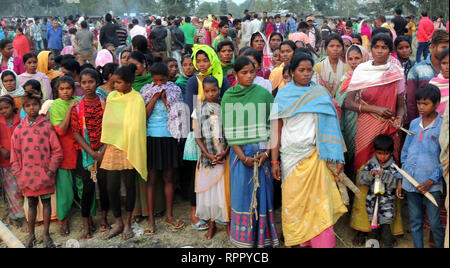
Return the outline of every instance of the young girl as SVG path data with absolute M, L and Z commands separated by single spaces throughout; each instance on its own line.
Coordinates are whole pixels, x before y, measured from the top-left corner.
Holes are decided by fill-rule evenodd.
M 128 66 L 117 69 L 113 76 L 114 82 L 114 90 L 109 94 L 107 99 L 102 123 L 101 142 L 106 144 L 105 152 L 103 158 L 100 168 L 106 169 L 108 195 L 110 204 L 116 219 L 116 226 L 105 235 L 105 239 L 109 239 L 123 232 L 122 239 L 126 240 L 134 236 L 131 226 L 131 221 L 132 213 L 136 199 L 136 175 L 135 171 L 139 172 L 139 176 L 145 180 L 147 179 L 147 160 L 145 132 L 146 134 L 145 123 L 146 119 L 145 106 L 142 98 L 139 93 L 132 89 L 132 85 L 135 77 L 136 67 L 133 63 Z M 121 212 L 121 200 L 120 189 L 122 176 L 125 180 L 126 192 L 126 219 L 125 224 L 122 219 Z
M 75 140 L 77 143 L 76 150 L 81 151 L 78 155 L 76 173 L 82 178 L 83 188 L 81 199 L 81 203 L 83 222 L 83 231 L 80 239 L 83 240 L 91 238 L 92 234 L 95 230 L 90 212 L 91 207 L 96 202 L 93 202 L 95 194 L 95 181 L 99 185 L 102 214 L 100 229 L 103 232 L 111 228 L 107 222 L 107 213 L 109 206 L 106 184 L 106 174 L 105 170 L 98 168 L 102 161 L 104 153 L 103 145 L 100 141 L 101 135 L 102 121 L 106 99 L 101 95 L 96 93 L 97 81 L 100 79 L 98 74 L 95 70 L 87 69 L 80 73 L 82 87 L 84 92 L 84 97 L 79 103 L 71 112 L 71 128 L 73 132 Z
M 265 146 L 269 140 L 269 124 L 268 119 L 270 111 L 270 106 L 273 101 L 273 96 L 265 89 L 253 83 L 256 71 L 252 61 L 247 56 L 236 58 L 234 69 L 238 84 L 225 92 L 221 105 L 223 125 L 227 142 L 232 148 L 230 152 L 230 169 L 231 199 L 232 203 L 230 239 L 232 244 L 237 247 L 250 248 L 274 247 L 279 245 L 278 235 L 275 227 L 273 205 L 273 186 L 268 159 L 270 152 L 269 146 Z M 255 113 L 245 113 L 243 106 L 253 108 Z M 245 135 L 240 135 L 241 131 L 245 129 Z M 239 120 L 229 120 L 233 118 L 242 118 Z M 257 169 L 258 178 L 254 178 Z
M 249 49 L 244 55 L 249 57 L 253 62 L 255 66 L 255 68 L 257 72 L 256 76 L 254 80 L 254 83 L 259 85 L 265 88 L 271 93 L 272 93 L 272 83 L 267 79 L 266 79 L 260 75 L 259 71 L 262 63 L 262 54 L 253 49 Z
M 23 197 L 18 187 L 16 178 L 15 178 L 11 169 L 10 161 L 11 141 L 12 134 L 17 126 L 20 122 L 20 120 L 13 98 L 7 95 L 0 97 L 0 173 L 2 177 L 3 184 L 2 185 L 7 197 L 9 208 L 9 216 L 11 223 L 19 227 L 25 222 L 25 217 L 23 205 Z
M 66 59 L 61 62 L 61 70 L 64 74 L 72 77 L 75 83 L 74 94 L 74 96 L 83 96 L 83 90 L 81 89 L 80 82 L 81 64 L 80 66 L 79 62 L 72 58 L 68 58 L 70 59 Z
M 120 53 L 120 60 L 119 65 L 120 67 L 125 66 L 129 65 L 128 64 L 128 62 L 131 52 L 130 50 L 125 50 Z
M 168 82 L 169 72 L 167 65 L 161 62 L 157 62 L 152 65 L 151 70 L 153 79 L 153 83 L 142 88 L 141 94 L 146 104 L 147 124 L 147 146 L 149 175 L 147 193 L 147 197 L 149 216 L 149 226 L 145 233 L 147 235 L 152 235 L 155 231 L 155 222 L 153 213 L 155 192 L 155 184 L 158 177 L 158 172 L 162 170 L 163 178 L 165 184 L 166 206 L 166 223 L 175 229 L 181 229 L 184 225 L 184 221 L 174 219 L 172 212 L 175 181 L 175 172 L 182 164 L 177 139 L 182 138 L 181 127 L 181 122 L 178 114 L 179 104 L 183 105 L 181 89 L 172 82 Z
M 68 216 L 74 199 L 73 182 L 74 177 L 73 173 L 76 167 L 78 152 L 75 147 L 75 141 L 73 133 L 70 127 L 70 116 L 72 108 L 78 104 L 77 98 L 73 96 L 75 87 L 75 81 L 69 76 L 64 76 L 58 79 L 56 86 L 58 90 L 58 94 L 59 98 L 54 101 L 49 110 L 50 118 L 50 122 L 54 127 L 63 148 L 64 158 L 62 163 L 56 174 L 56 186 L 57 212 L 58 218 L 61 222 L 60 234 L 63 236 L 70 234 L 69 221 Z
M 410 40 L 405 36 L 400 36 L 395 39 L 394 44 L 398 58 L 404 70 L 405 77 L 407 77 L 410 70 L 413 66 L 414 62 L 410 60 L 410 57 L 412 52 Z
M 181 64 L 182 66 L 182 75 L 176 80 L 175 84 L 180 87 L 180 88 L 182 92 L 183 100 L 186 101 L 186 87 L 188 79 L 194 75 L 195 71 L 191 55 L 188 54 L 183 56 Z
M 11 39 L 4 39 L 0 41 L 0 60 L 1 70 L 2 72 L 7 69 L 16 71 L 14 72 L 19 75 L 25 72 L 22 59 L 18 57 L 13 56 L 14 50 Z
M 273 67 L 274 69 L 280 66 L 282 62 L 281 63 L 280 52 L 280 47 L 276 47 L 273 51 L 272 57 Z
M 148 65 L 147 59 L 144 54 L 138 51 L 133 51 L 130 55 L 130 57 L 128 61 L 129 64 L 134 64 L 137 68 L 135 75 L 135 79 L 133 83 L 133 89 L 139 92 L 141 91 L 142 87 L 148 84 L 151 84 L 153 80 L 151 74 L 147 71 Z
M 102 85 L 98 87 L 96 91 L 97 95 L 101 95 L 105 100 L 111 91 L 112 92 L 114 89 L 114 81 L 112 78 L 114 73 L 119 67 L 120 66 L 116 63 L 109 63 L 102 67 L 98 67 L 97 70 L 101 75 Z
M 200 159 L 197 165 L 196 188 L 197 198 L 196 216 L 203 220 L 210 220 L 209 229 L 205 236 L 208 241 L 215 235 L 215 220 L 219 220 L 222 222 L 229 222 L 230 196 L 229 174 L 228 169 L 229 161 L 226 159 L 229 151 L 229 146 L 227 146 L 221 127 L 221 114 L 218 82 L 216 78 L 212 77 L 208 77 L 203 80 L 203 87 L 205 94 L 205 100 L 199 109 L 194 110 L 192 117 L 195 119 L 194 124 L 194 128 L 196 135 L 196 141 L 202 152 Z M 229 227 L 227 230 L 229 236 Z
M 449 49 L 447 48 L 441 53 L 440 60 L 440 74 L 436 77 L 431 80 L 430 83 L 436 86 L 440 89 L 441 96 L 441 100 L 440 104 L 436 110 L 440 115 L 444 115 L 445 109 L 449 99 Z
M 169 81 L 170 81 L 175 83 L 178 78 L 178 71 L 179 73 L 178 65 L 176 59 L 172 58 L 168 58 L 164 61 L 167 65 L 169 70 Z
M 11 140 L 11 166 L 19 187 L 24 196 L 27 197 L 29 205 L 28 218 L 28 224 L 29 236 L 25 246 L 32 247 L 36 244 L 35 229 L 35 224 L 38 200 L 41 200 L 43 205 L 44 225 L 43 239 L 44 243 L 44 247 L 55 247 L 49 233 L 51 208 L 50 205 L 50 195 L 55 192 L 55 174 L 63 159 L 63 152 L 56 133 L 50 123 L 47 122 L 43 116 L 39 115 L 40 105 L 40 97 L 32 94 L 26 94 L 23 98 L 23 106 L 27 115 L 14 130 Z M 31 151 L 30 148 L 36 148 Z
M 37 72 L 37 67 L 38 63 L 36 55 L 32 53 L 28 53 L 24 55 L 23 59 L 25 70 L 26 71 L 19 76 L 20 85 L 23 86 L 29 80 L 33 79 L 39 81 L 42 85 L 42 91 L 43 99 L 46 100 L 53 99 L 53 95 L 52 90 L 50 83 L 50 79 L 44 74 L 40 72 Z
M 7 95 L 11 96 L 14 100 L 15 107 L 16 107 L 20 110 L 22 107 L 21 98 L 25 93 L 24 89 L 20 85 L 19 83 L 17 74 L 10 70 L 6 70 L 2 72 L 0 76 L 1 80 L 1 91 L 0 96 L 4 96 Z

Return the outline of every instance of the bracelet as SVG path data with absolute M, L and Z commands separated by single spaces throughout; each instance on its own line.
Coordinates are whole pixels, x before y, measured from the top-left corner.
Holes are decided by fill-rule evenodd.
M 269 156 L 267 152 L 264 152 L 267 157 L 268 159 L 269 157 Z
M 361 109 L 361 105 L 362 105 L 360 102 L 359 107 L 359 113 L 362 113 Z
M 269 163 L 274 164 L 278 164 L 279 166 L 280 162 L 281 161 L 272 161 Z
M 248 158 L 247 156 L 243 162 L 245 164 L 248 159 Z

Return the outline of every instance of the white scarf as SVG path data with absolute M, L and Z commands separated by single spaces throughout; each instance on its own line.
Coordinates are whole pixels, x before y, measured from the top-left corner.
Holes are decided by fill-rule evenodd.
M 12 56 L 8 59 L 7 68 L 7 69 L 12 70 L 14 70 L 14 57 Z M 2 56 L 0 53 L 0 65 L 2 61 Z
M 20 84 L 17 74 L 12 70 L 7 70 L 10 71 L 14 74 L 16 83 L 16 89 L 12 91 L 8 91 L 5 87 L 4 88 L 3 81 L 0 81 L 1 91 L 0 96 L 10 95 L 12 98 L 23 96 L 25 95 L 25 91 L 24 90 Z M 3 71 L 1 75 L 0 73 L 0 79 L 3 73 Z
M 402 68 L 388 61 L 385 65 L 379 65 L 377 66 L 373 65 L 373 60 L 369 60 L 368 62 L 362 63 L 354 70 L 352 78 L 347 91 L 354 91 L 370 87 L 383 85 L 387 84 L 404 79 L 404 73 Z

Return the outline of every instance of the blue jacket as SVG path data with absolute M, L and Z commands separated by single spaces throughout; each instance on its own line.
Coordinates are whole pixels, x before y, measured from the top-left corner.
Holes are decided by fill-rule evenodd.
M 407 135 L 401 154 L 401 161 L 403 170 L 404 170 L 421 184 L 431 179 L 435 182 L 428 192 L 444 191 L 442 182 L 443 170 L 440 161 L 440 154 L 441 150 L 439 142 L 440 131 L 443 121 L 442 116 L 438 115 L 432 125 L 424 129 L 421 127 L 422 117 L 417 118 L 411 122 L 409 130 L 415 133 L 414 135 Z M 417 189 L 408 181 L 399 174 L 399 178 L 403 178 L 402 187 L 405 191 L 418 193 Z
M 58 27 L 57 31 L 55 31 L 53 27 L 51 27 L 47 29 L 47 35 L 46 35 L 48 42 L 48 48 L 53 49 L 63 50 L 63 45 L 62 41 L 63 39 L 63 35 L 61 27 Z

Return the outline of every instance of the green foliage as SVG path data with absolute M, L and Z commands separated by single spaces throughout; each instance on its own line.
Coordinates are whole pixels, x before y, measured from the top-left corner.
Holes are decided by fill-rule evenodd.
M 220 0 L 219 3 L 219 10 L 222 16 L 223 15 L 224 15 L 228 13 L 228 9 L 227 4 L 225 0 Z

